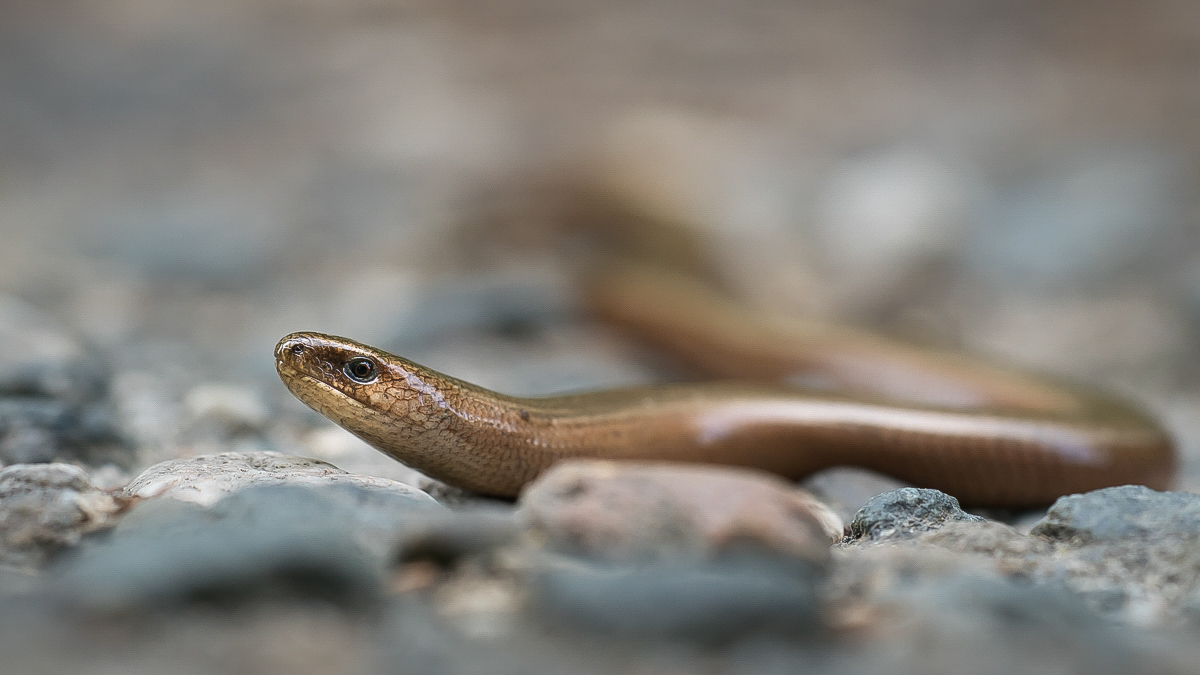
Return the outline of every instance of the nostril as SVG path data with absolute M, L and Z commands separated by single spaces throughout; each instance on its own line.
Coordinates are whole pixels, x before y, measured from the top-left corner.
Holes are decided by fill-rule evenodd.
M 276 346 L 276 358 L 299 358 L 308 352 L 308 346 L 301 340 L 297 338 L 288 338 L 283 340 Z

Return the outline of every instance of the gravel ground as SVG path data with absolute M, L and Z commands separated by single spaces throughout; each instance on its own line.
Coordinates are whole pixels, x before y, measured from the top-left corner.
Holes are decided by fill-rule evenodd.
M 279 2 L 9 2 L 0 8 L 0 543 L 0 653 L 11 672 L 346 673 L 681 673 L 1198 672 L 1200 485 L 1200 98 L 1200 11 L 1187 2 L 814 2 Z M 295 401 L 276 379 L 270 351 L 281 335 L 303 329 L 347 335 L 507 394 L 538 394 L 668 380 L 682 375 L 674 363 L 586 314 L 578 281 L 601 246 L 588 224 L 616 209 L 635 225 L 607 233 L 626 242 L 664 221 L 685 238 L 645 244 L 683 260 L 698 246 L 725 287 L 768 311 L 824 316 L 930 344 L 959 348 L 1119 391 L 1157 415 L 1178 439 L 1183 463 L 1174 493 L 1119 487 L 1061 500 L 1047 513 L 963 512 L 951 497 L 855 470 L 829 471 L 804 483 L 820 500 L 762 475 L 577 464 L 550 475 L 514 504 L 479 498 L 436 483 L 374 451 Z M 594 502 L 561 489 L 562 480 L 587 482 Z

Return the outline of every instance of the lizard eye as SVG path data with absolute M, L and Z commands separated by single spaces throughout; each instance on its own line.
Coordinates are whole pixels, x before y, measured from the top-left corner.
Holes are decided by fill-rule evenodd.
M 343 371 L 347 377 L 356 382 L 364 384 L 370 383 L 377 378 L 378 370 L 376 365 L 373 360 L 365 357 L 356 357 L 346 362 Z

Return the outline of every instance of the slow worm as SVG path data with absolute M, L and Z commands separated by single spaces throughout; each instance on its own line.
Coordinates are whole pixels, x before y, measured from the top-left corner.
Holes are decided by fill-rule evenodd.
M 1043 505 L 1061 495 L 1129 482 L 1167 488 L 1176 466 L 1175 449 L 1169 436 L 1151 419 L 1117 398 L 942 352 L 918 349 L 858 331 L 817 325 L 779 324 L 762 320 L 685 281 L 634 274 L 612 276 L 594 287 L 593 303 L 599 312 L 729 379 L 540 398 L 518 398 L 490 391 L 349 339 L 305 332 L 284 336 L 275 349 L 277 371 L 288 388 L 301 401 L 394 458 L 447 483 L 490 495 L 513 496 L 554 462 L 568 457 L 695 462 L 755 467 L 796 479 L 837 464 L 865 467 L 919 485 L 941 489 L 969 505 L 1019 507 Z M 808 389 L 765 381 L 810 385 Z

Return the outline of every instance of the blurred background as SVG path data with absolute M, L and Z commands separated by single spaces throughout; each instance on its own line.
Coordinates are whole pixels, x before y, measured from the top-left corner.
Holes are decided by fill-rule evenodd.
M 833 1 L 419 0 L 68 0 L 52 3 L 6 0 L 0 6 L 0 311 L 10 352 L 96 355 L 106 365 L 117 425 L 141 455 L 125 472 L 164 458 L 246 446 L 323 457 L 353 471 L 397 472 L 292 400 L 275 378 L 270 348 L 286 332 L 314 329 L 346 335 L 508 393 L 529 394 L 650 381 L 671 375 L 670 366 L 586 315 L 577 280 L 593 242 L 574 225 L 616 216 L 676 224 L 702 243 L 722 284 L 768 310 L 830 317 L 926 343 L 961 348 L 1126 392 L 1167 421 L 1191 458 L 1200 456 L 1200 4 L 1186 0 L 1121 1 L 915 0 L 847 4 Z M 1183 486 L 1200 489 L 1200 467 L 1189 459 Z

